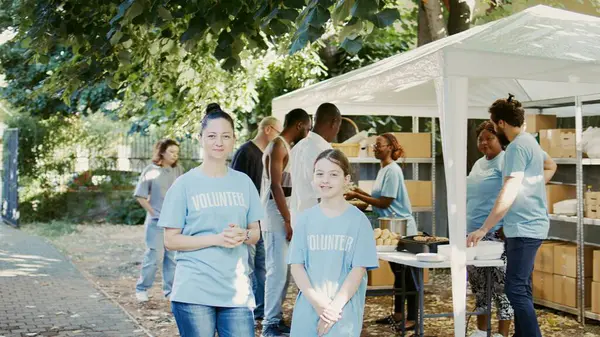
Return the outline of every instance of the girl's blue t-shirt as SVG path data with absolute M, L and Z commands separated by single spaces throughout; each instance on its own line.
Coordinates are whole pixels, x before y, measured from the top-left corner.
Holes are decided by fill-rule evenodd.
M 368 219 L 360 210 L 352 205 L 340 215 L 332 218 L 325 216 L 319 204 L 299 214 L 289 252 L 289 264 L 300 264 L 304 265 L 312 286 L 317 292 L 333 299 L 354 267 L 363 267 L 370 270 L 378 267 L 378 259 L 372 227 Z M 326 336 L 360 336 L 362 325 L 367 283 L 367 277 L 366 273 L 357 291 L 344 308 L 341 320 L 337 322 Z M 291 337 L 308 337 L 317 336 L 318 315 L 307 299 L 300 292 L 297 298 L 293 314 L 291 332 Z
M 183 235 L 196 236 L 219 234 L 232 223 L 246 229 L 248 224 L 261 220 L 263 216 L 263 211 L 257 191 L 253 183 L 247 175 L 230 169 L 224 177 L 215 178 L 204 175 L 200 169 L 193 169 L 177 179 L 167 192 L 158 224 L 159 227 L 180 228 Z M 248 254 L 248 246 L 243 244 L 235 248 L 226 248 L 214 246 L 193 251 L 177 251 L 176 256 L 176 269 L 170 301 L 220 307 L 256 307 L 249 277 Z

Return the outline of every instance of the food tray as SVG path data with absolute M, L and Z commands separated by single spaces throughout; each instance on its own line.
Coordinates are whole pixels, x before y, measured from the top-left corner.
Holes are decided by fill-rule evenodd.
M 439 240 L 428 242 L 418 241 L 413 238 L 420 236 L 431 237 L 431 236 L 425 233 L 424 234 L 411 236 L 400 238 L 397 247 L 397 251 L 407 251 L 414 254 L 425 253 L 437 253 L 437 249 L 438 245 L 445 245 L 449 244 L 448 238 L 440 238 L 443 240 Z
M 376 246 L 377 250 L 377 252 L 395 252 L 397 247 L 396 245 L 378 245 L 380 246 Z

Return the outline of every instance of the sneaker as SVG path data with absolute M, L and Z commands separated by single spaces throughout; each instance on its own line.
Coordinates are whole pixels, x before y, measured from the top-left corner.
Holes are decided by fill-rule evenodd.
M 147 291 L 141 291 L 137 292 L 137 290 L 135 295 L 138 302 L 145 302 L 149 301 L 149 299 Z
M 475 330 L 469 337 L 487 337 L 487 332 L 479 330 Z
M 286 337 L 289 336 L 280 331 L 278 326 L 268 326 L 264 327 L 263 325 L 263 330 L 261 336 L 262 337 Z

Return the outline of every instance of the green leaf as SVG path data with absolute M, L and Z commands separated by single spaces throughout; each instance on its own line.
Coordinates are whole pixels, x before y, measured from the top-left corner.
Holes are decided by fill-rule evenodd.
M 396 20 L 400 20 L 401 16 L 399 11 L 397 9 L 388 8 L 381 11 L 375 15 L 376 20 L 372 22 L 379 28 L 384 28 L 393 24 Z
M 205 19 L 200 15 L 198 15 L 191 19 L 189 23 L 188 28 L 182 35 L 180 40 L 183 44 L 187 41 L 195 38 L 202 34 L 207 28 L 207 24 Z
M 305 6 L 306 5 L 306 1 L 304 0 L 283 0 L 283 5 L 289 8 L 294 8 L 299 9 Z
M 280 9 L 278 14 L 277 17 L 282 20 L 284 20 L 295 21 L 299 14 L 299 13 L 297 10 L 293 9 Z
M 127 65 L 131 64 L 131 55 L 128 51 L 124 50 L 122 50 L 118 52 L 118 58 L 121 64 Z
M 122 43 L 123 47 L 128 49 L 129 48 L 131 47 L 133 43 L 132 39 L 129 39 L 127 40 Z
M 362 49 L 363 43 L 362 37 L 359 37 L 353 40 L 346 38 L 342 43 L 340 47 L 344 49 L 347 52 L 352 55 L 355 55 Z
M 350 13 L 353 17 L 359 17 L 357 18 L 367 19 L 376 12 L 377 12 L 378 8 L 379 0 L 356 0 L 355 5 L 351 8 Z
M 149 49 L 148 49 L 151 55 L 155 55 L 159 53 L 160 49 L 160 41 L 158 40 L 156 41 L 155 41 L 150 45 Z
M 112 36 L 109 41 L 110 41 L 111 45 L 113 45 L 113 46 L 119 43 L 122 37 L 123 37 L 123 33 L 120 31 L 116 31 Z
M 336 5 L 333 11 L 332 18 L 335 25 L 339 24 L 345 20 L 350 14 L 350 10 L 354 4 L 355 0 L 339 0 Z
M 143 4 L 140 3 L 140 1 L 136 1 L 131 5 L 126 14 L 126 16 L 127 20 L 132 21 L 144 12 L 144 8 Z
M 281 20 L 275 19 L 270 22 L 269 27 L 269 28 L 275 36 L 280 36 L 288 32 L 288 26 L 284 24 Z
M 164 7 L 163 6 L 159 6 L 157 11 L 159 16 L 165 21 L 171 21 L 173 18 L 171 12 Z
M 343 41 L 347 38 L 351 39 L 351 40 L 355 39 L 363 28 L 363 22 L 361 21 L 356 21 L 356 23 L 352 24 L 349 23 L 344 26 L 339 34 L 339 40 Z
M 307 23 L 314 27 L 318 28 L 323 26 L 330 19 L 330 15 L 329 11 L 325 8 L 321 6 L 317 6 L 311 10 L 305 19 Z
M 230 57 L 225 60 L 221 65 L 222 68 L 226 70 L 231 70 L 237 67 L 240 63 L 240 62 L 239 58 L 234 56 L 235 57 Z
M 38 62 L 43 64 L 47 64 L 50 60 L 49 56 L 45 55 L 39 55 L 38 60 Z
M 118 21 L 122 19 L 126 12 L 130 7 L 133 4 L 134 0 L 124 0 L 119 6 L 117 14 L 109 21 L 109 25 L 113 25 Z
M 291 55 L 301 50 L 307 45 L 309 40 L 308 35 L 308 31 L 307 29 L 300 33 L 301 34 L 296 34 L 292 40 L 292 42 L 290 48 L 290 55 Z

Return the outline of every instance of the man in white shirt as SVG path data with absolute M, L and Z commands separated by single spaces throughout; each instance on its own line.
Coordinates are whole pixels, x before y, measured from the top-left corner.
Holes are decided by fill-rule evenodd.
M 325 150 L 332 148 L 330 144 L 335 138 L 339 131 L 341 123 L 341 114 L 338 108 L 332 103 L 323 103 L 318 108 L 314 117 L 314 125 L 312 130 L 309 135 L 293 147 L 291 152 L 292 162 L 291 173 L 293 185 L 290 209 L 292 216 L 292 225 L 293 227 L 295 215 L 302 211 L 311 207 L 318 203 L 318 196 L 312 185 L 314 167 L 314 163 L 318 155 Z

